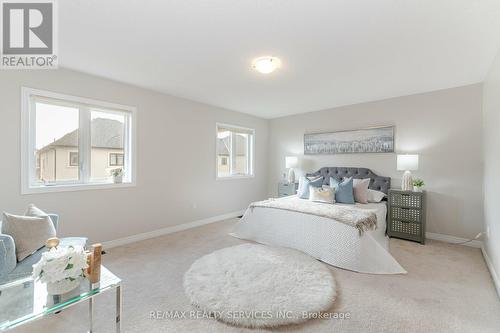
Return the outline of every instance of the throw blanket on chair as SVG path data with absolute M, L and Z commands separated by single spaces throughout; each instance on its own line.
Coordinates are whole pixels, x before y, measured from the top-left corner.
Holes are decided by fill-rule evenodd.
M 333 204 L 313 202 L 295 197 L 286 197 L 288 198 L 274 199 L 272 198 L 267 200 L 251 203 L 249 207 L 252 211 L 254 207 L 259 207 L 286 210 L 329 218 L 358 229 L 360 236 L 362 235 L 364 231 L 376 229 L 377 227 L 377 218 L 375 212 L 361 209 L 355 206 L 348 206 Z

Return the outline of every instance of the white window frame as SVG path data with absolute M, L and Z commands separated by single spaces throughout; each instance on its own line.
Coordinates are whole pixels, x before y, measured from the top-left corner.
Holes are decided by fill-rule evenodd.
M 137 173 L 136 162 L 136 108 L 129 106 L 63 94 L 31 88 L 21 87 L 21 194 L 29 194 L 51 192 L 57 192 L 115 188 L 136 186 L 136 177 Z M 58 100 L 63 104 L 78 106 L 80 110 L 79 129 L 79 165 L 80 179 L 76 181 L 65 181 L 47 184 L 37 184 L 36 178 L 35 117 L 35 106 L 32 102 L 32 96 Z M 124 147 L 125 157 L 124 162 L 125 176 L 121 184 L 112 183 L 111 180 L 90 181 L 90 165 L 85 161 L 90 161 L 90 113 L 89 108 L 96 108 L 128 114 L 125 121 L 125 126 L 130 129 L 124 133 Z
M 255 129 L 233 125 L 225 123 L 221 123 L 217 122 L 215 128 L 215 162 L 216 168 L 215 170 L 216 180 L 224 180 L 239 179 L 254 178 L 255 176 L 255 135 Z M 252 140 L 248 140 L 247 153 L 249 152 L 247 160 L 247 166 L 249 173 L 245 175 L 237 175 L 219 176 L 218 171 L 218 156 L 217 152 L 218 136 L 219 127 L 223 127 L 228 129 L 237 131 L 242 130 L 247 132 L 251 132 Z M 233 167 L 233 158 L 232 154 L 235 150 L 233 146 L 232 135 L 230 140 L 232 148 L 228 160 L 230 170 L 230 174 Z

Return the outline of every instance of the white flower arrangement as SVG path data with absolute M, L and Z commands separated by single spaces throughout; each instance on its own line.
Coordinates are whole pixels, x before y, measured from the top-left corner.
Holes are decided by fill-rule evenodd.
M 111 176 L 116 177 L 117 177 L 123 176 L 123 169 L 121 168 L 113 168 L 115 169 L 111 169 L 110 172 Z
M 38 279 L 43 283 L 55 283 L 67 280 L 72 282 L 81 278 L 84 277 L 84 270 L 88 268 L 87 257 L 83 247 L 76 247 L 71 246 L 67 247 L 55 247 L 42 254 L 41 260 L 33 266 L 33 278 Z
M 112 177 L 114 183 L 122 183 L 123 181 L 124 170 L 121 168 L 110 169 L 110 174 Z

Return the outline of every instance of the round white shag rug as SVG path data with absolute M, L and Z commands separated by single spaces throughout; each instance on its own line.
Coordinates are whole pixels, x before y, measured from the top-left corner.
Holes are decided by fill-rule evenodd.
M 196 260 L 184 275 L 184 289 L 191 302 L 202 311 L 221 321 L 234 325 L 248 327 L 273 327 L 281 325 L 303 322 L 330 308 L 335 300 L 336 294 L 336 284 L 330 270 L 322 263 L 307 255 L 295 250 L 252 244 L 244 244 L 219 250 Z

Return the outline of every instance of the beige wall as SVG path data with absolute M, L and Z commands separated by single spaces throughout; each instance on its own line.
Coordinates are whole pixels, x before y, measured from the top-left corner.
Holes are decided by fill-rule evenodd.
M 267 163 L 268 121 L 255 117 L 158 93 L 109 80 L 64 69 L 41 71 L 3 71 L 0 75 L 0 150 L 2 158 L 0 165 L 0 210 L 21 214 L 29 203 L 34 203 L 47 211 L 61 214 L 61 235 L 88 235 L 92 241 L 106 241 L 244 209 L 252 201 L 265 198 L 267 194 Z M 21 86 L 41 89 L 137 107 L 137 186 L 132 188 L 24 195 L 20 195 L 20 92 Z M 215 122 L 225 123 L 255 129 L 255 177 L 247 179 L 215 181 Z M 192 135 L 185 136 L 186 128 Z
M 37 179 L 41 180 L 45 182 L 55 181 L 55 171 L 57 160 L 56 155 L 57 157 L 57 151 L 55 148 L 53 149 L 46 150 L 42 152 L 36 157 L 39 158 L 39 167 L 36 174 Z
M 483 114 L 484 120 L 484 195 L 485 227 L 487 234 L 485 242 L 485 249 L 493 265 L 499 280 L 500 268 L 500 55 L 497 57 L 489 75 L 484 84 Z M 497 284 L 497 289 L 500 296 L 500 285 Z
M 420 157 L 420 169 L 413 174 L 425 180 L 428 194 L 428 220 L 427 231 L 460 237 L 471 238 L 482 230 L 483 211 L 482 206 L 482 164 L 481 111 L 482 88 L 480 84 L 458 88 L 349 106 L 270 120 L 270 160 L 269 191 L 272 196 L 276 194 L 277 183 L 285 169 L 285 155 L 303 155 L 303 136 L 305 132 L 317 132 L 364 128 L 379 125 L 396 125 L 396 151 L 406 153 L 418 153 Z M 302 156 L 302 169 L 308 172 L 316 170 L 324 166 L 341 166 L 366 167 L 381 175 L 392 177 L 393 187 L 400 187 L 402 173 L 396 170 L 396 154 L 347 154 L 347 155 Z
M 91 148 L 91 178 L 110 178 L 110 169 L 120 168 L 120 166 L 113 166 L 113 167 L 109 165 L 109 153 L 123 153 L 123 149 L 115 149 L 95 148 Z
M 78 150 L 72 147 L 56 147 L 45 150 L 40 153 L 40 165 L 41 169 L 40 176 L 42 180 L 49 181 L 62 180 L 78 180 L 79 172 L 78 166 L 72 166 L 69 164 L 70 156 L 69 158 L 70 152 L 77 152 Z

